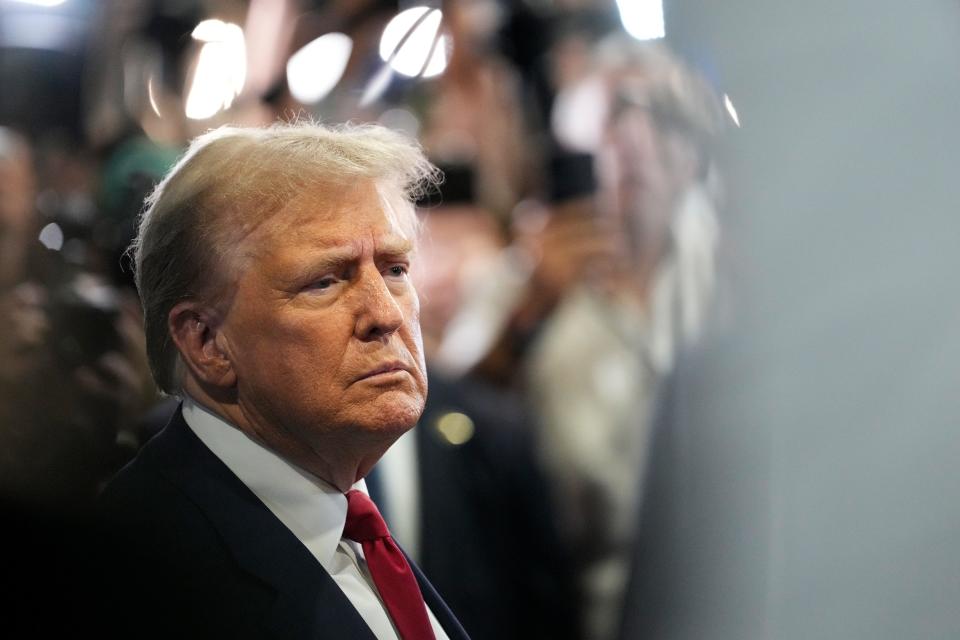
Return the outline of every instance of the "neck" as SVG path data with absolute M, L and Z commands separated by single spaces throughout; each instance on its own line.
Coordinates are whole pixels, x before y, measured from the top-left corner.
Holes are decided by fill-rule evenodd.
M 384 442 L 369 435 L 370 442 L 358 442 L 357 433 L 347 434 L 342 431 L 311 431 L 308 439 L 303 433 L 266 419 L 258 412 L 235 398 L 235 394 L 223 394 L 209 391 L 188 376 L 183 389 L 192 399 L 249 437 L 293 464 L 345 493 L 359 480 L 365 477 L 394 440 Z

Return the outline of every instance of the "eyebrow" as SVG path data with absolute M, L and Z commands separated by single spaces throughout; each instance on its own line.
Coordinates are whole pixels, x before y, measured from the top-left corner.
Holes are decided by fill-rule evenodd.
M 386 237 L 379 243 L 374 256 L 379 256 L 383 255 L 392 256 L 403 255 L 411 253 L 414 249 L 414 245 L 412 241 L 408 239 L 400 237 Z
M 400 254 L 413 252 L 414 246 L 413 241 L 400 235 L 391 235 L 382 237 L 377 240 L 376 254 Z M 328 254 L 339 254 L 352 256 L 357 253 L 354 248 L 355 242 L 350 239 L 328 238 L 319 238 L 314 241 L 317 248 Z
M 333 241 L 312 254 L 301 263 L 286 281 L 292 284 L 318 276 L 328 271 L 337 269 L 358 259 L 360 252 L 354 243 L 345 243 Z M 374 259 L 378 261 L 388 258 L 396 258 L 410 254 L 415 247 L 411 240 L 397 236 L 384 238 L 377 242 Z

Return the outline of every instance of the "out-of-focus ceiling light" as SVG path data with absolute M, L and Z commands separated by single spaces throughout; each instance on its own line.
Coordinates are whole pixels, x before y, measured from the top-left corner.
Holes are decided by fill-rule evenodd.
M 739 129 L 740 123 L 739 119 L 738 114 L 731 100 L 727 94 L 723 94 L 724 105 L 727 111 L 734 123 Z
M 55 223 L 48 223 L 41 231 L 38 239 L 46 248 L 55 251 L 60 251 L 64 242 L 64 235 L 60 226 Z
M 662 0 L 616 0 L 619 10 L 622 23 L 626 31 L 633 37 L 639 40 L 651 40 L 665 37 L 665 30 Z
M 205 119 L 211 117 L 221 110 L 229 108 L 243 89 L 246 73 L 246 53 L 243 31 L 239 26 L 217 20 L 205 20 L 197 25 L 192 34 L 193 38 L 204 43 L 198 56 L 192 83 L 187 95 L 185 111 L 187 117 L 193 119 Z
M 44 7 L 53 7 L 58 6 L 65 3 L 67 0 L 12 0 L 15 2 L 37 6 Z
M 316 103 L 325 97 L 336 85 L 342 77 L 351 54 L 353 44 L 350 37 L 341 33 L 328 33 L 310 42 L 291 56 L 286 65 L 287 81 L 291 94 L 299 101 L 306 104 Z
M 556 139 L 571 150 L 589 153 L 594 153 L 599 149 L 604 133 L 604 124 L 607 119 L 609 108 L 607 96 L 607 88 L 602 79 L 595 77 L 591 77 L 571 85 L 560 91 L 556 97 L 551 113 L 551 128 Z
M 390 21 L 385 28 L 381 38 L 379 50 L 380 56 L 394 71 L 409 77 L 430 77 L 438 75 L 446 69 L 449 38 L 441 32 L 442 12 L 438 9 L 422 6 L 411 8 L 401 12 Z
M 60 5 L 66 4 L 66 0 L 0 0 L 0 47 L 30 49 L 79 53 L 83 48 L 90 29 L 90 20 L 83 7 L 76 11 Z
M 222 41 L 226 38 L 231 26 L 237 26 L 230 23 L 226 23 L 218 19 L 208 19 L 202 21 L 196 26 L 191 34 L 192 38 L 199 41 L 208 42 Z
M 157 117 L 162 117 L 156 98 L 154 87 L 155 83 L 155 76 L 151 75 L 148 80 L 147 86 L 148 98 L 149 103 L 152 110 Z
M 359 102 L 360 108 L 365 108 L 371 105 L 382 96 L 389 86 L 394 74 L 392 68 L 388 65 L 384 65 L 369 80 Z

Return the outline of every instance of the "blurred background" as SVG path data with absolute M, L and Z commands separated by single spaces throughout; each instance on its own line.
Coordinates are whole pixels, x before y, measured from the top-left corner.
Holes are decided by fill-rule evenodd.
M 960 285 L 960 125 L 960 6 L 955 2 L 618 0 L 0 0 L 0 496 L 10 609 L 56 598 L 83 600 L 83 584 L 56 576 L 82 550 L 74 544 L 99 488 L 164 424 L 177 402 L 157 394 L 146 365 L 139 306 L 126 253 L 145 196 L 195 135 L 222 124 L 263 125 L 279 120 L 379 122 L 416 137 L 447 178 L 418 205 L 425 232 L 413 274 L 420 294 L 431 391 L 422 423 L 394 446 L 367 481 L 398 539 L 419 563 L 474 638 L 638 638 L 960 638 Z

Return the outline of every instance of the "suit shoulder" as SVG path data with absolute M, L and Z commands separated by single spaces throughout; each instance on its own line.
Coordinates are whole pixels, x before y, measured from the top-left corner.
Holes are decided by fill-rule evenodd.
M 116 603 L 109 612 L 100 613 L 109 635 L 121 637 L 182 637 L 261 637 L 256 625 L 261 613 L 269 609 L 272 593 L 268 587 L 247 573 L 237 561 L 207 511 L 190 496 L 176 480 L 177 469 L 162 464 L 167 458 L 154 459 L 152 450 L 145 450 L 106 486 L 98 501 L 97 520 L 100 537 L 95 553 L 108 602 Z M 237 612 L 231 603 L 244 602 L 243 611 Z M 158 616 L 158 604 L 163 604 L 163 616 Z
M 109 546 L 107 554 L 140 556 L 148 549 L 151 556 L 158 559 L 168 555 L 173 562 L 194 561 L 196 556 L 202 556 L 220 545 L 218 533 L 206 514 L 171 477 L 171 470 L 164 468 L 149 444 L 134 460 L 120 471 L 102 491 L 97 504 L 97 521 Z

